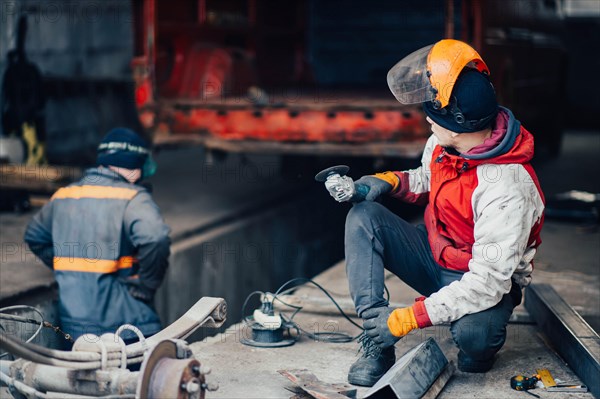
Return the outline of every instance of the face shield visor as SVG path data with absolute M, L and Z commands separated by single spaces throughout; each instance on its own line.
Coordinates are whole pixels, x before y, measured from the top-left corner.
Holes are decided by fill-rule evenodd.
M 489 74 L 489 70 L 477 52 L 466 43 L 451 39 L 446 39 L 429 46 L 424 47 L 408 55 L 391 68 L 387 76 L 388 86 L 399 102 L 405 104 L 417 104 L 431 101 L 436 109 L 446 107 L 449 103 L 453 87 L 462 70 L 466 67 L 474 68 L 483 73 Z
M 422 48 L 410 54 L 401 60 L 390 69 L 387 75 L 387 82 L 391 91 L 398 101 L 403 104 L 416 104 L 434 100 L 436 94 L 429 80 L 427 66 L 427 60 L 430 50 L 434 47 L 431 45 Z

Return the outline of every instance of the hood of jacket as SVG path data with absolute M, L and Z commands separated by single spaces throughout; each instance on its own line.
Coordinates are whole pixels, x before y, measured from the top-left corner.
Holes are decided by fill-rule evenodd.
M 462 167 L 463 169 L 472 168 L 478 165 L 487 163 L 496 164 L 522 164 L 529 163 L 533 157 L 534 151 L 534 139 L 532 134 L 523 127 L 510 110 L 501 106 L 497 117 L 493 134 L 502 134 L 502 138 L 496 146 L 485 152 L 476 154 L 452 154 L 448 152 L 446 154 L 456 165 Z

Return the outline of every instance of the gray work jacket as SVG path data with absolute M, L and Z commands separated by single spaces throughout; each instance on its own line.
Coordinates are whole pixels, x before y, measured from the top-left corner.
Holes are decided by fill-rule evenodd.
M 24 238 L 31 249 L 47 266 L 53 268 L 59 288 L 59 312 L 62 328 L 75 338 L 87 333 L 98 334 L 113 332 L 121 325 L 127 323 L 135 325 L 147 336 L 160 331 L 160 320 L 150 305 L 134 298 L 129 292 L 130 285 L 138 286 L 147 292 L 153 292 L 159 287 L 167 268 L 170 249 L 169 228 L 164 222 L 157 207 L 150 194 L 144 187 L 132 184 L 106 167 L 88 169 L 80 181 L 57 191 L 52 198 L 29 223 Z M 131 338 L 130 334 L 122 338 Z

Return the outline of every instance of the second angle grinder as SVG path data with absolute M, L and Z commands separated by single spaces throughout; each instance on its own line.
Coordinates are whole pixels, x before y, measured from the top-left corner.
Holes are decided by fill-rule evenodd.
M 252 337 L 248 338 L 244 337 L 239 341 L 244 345 L 256 347 L 269 348 L 284 347 L 293 345 L 297 340 L 299 336 L 299 332 L 298 328 L 295 324 L 284 321 L 280 315 L 275 315 L 272 302 L 267 300 L 263 300 L 261 308 L 255 310 L 252 316 L 246 318 L 247 324 L 251 329 Z M 295 334 L 291 333 L 295 329 Z

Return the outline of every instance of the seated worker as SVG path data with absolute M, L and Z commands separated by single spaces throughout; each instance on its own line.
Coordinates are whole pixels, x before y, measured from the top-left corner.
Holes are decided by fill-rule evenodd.
M 138 182 L 154 173 L 156 166 L 150 155 L 147 143 L 133 131 L 123 128 L 115 128 L 106 135 L 98 147 L 97 167 L 88 169 L 81 180 L 64 188 L 59 189 L 28 225 L 24 238 L 31 249 L 45 264 L 53 269 L 59 289 L 59 315 L 62 328 L 75 339 L 86 333 L 99 335 L 116 330 L 120 325 L 128 323 L 138 327 L 146 337 L 161 330 L 159 318 L 152 306 L 153 296 L 163 279 L 167 267 L 170 250 L 169 228 L 165 223 L 150 193 Z M 122 337 L 127 340 L 134 336 L 126 333 Z
M 530 162 L 534 152 L 534 138 L 507 109 L 498 106 L 494 89 L 488 78 L 489 71 L 480 56 L 467 44 L 454 40 L 444 40 L 407 56 L 388 72 L 388 84 L 399 101 L 406 104 L 421 102 L 433 134 L 426 143 L 421 164 L 417 169 L 364 176 L 354 183 L 370 188 L 365 200 L 361 202 L 356 193 L 350 200 L 355 203 L 347 216 L 345 231 L 345 253 L 350 292 L 358 314 L 363 319 L 362 356 L 349 368 L 348 381 L 354 385 L 371 386 L 395 363 L 394 343 L 413 330 L 447 322 L 458 349 L 458 369 L 465 372 L 483 373 L 491 369 L 495 355 L 505 343 L 507 324 L 513 310 L 522 300 L 521 288 L 529 284 L 543 219 L 544 197 Z M 384 267 L 424 296 L 409 307 L 393 309 L 384 297 Z M 384 194 L 406 202 L 427 205 L 424 216 L 425 225 L 414 227 L 374 200 Z M 337 180 L 326 185 L 334 199 L 339 189 Z

